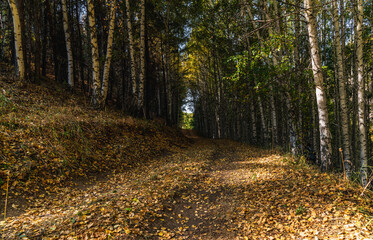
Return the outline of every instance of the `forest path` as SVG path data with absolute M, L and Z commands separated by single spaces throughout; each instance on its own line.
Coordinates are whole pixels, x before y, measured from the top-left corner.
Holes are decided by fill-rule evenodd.
M 24 214 L 0 222 L 0 233 L 4 239 L 372 239 L 371 226 L 372 202 L 371 198 L 359 196 L 360 189 L 349 187 L 338 177 L 321 173 L 312 167 L 296 163 L 290 158 L 229 140 L 213 140 L 194 138 L 195 143 L 187 148 L 153 160 L 149 164 L 120 173 L 113 174 L 106 179 L 86 187 L 61 189 L 54 197 L 39 198 Z

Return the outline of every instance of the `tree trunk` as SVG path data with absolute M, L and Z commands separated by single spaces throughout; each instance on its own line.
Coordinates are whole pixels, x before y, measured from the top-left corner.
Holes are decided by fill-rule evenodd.
M 22 34 L 22 28 L 19 10 L 19 4 L 20 4 L 18 0 L 8 0 L 11 9 L 13 20 L 14 33 L 14 37 L 17 66 L 17 72 L 16 74 L 21 81 L 25 81 L 25 62 L 23 49 Z
M 115 8 L 116 2 L 117 1 L 113 0 L 111 4 L 110 19 L 108 36 L 107 45 L 106 57 L 105 62 L 103 76 L 101 93 L 102 99 L 101 98 L 102 104 L 105 104 L 106 98 L 107 98 L 110 68 L 112 55 L 112 50 L 114 34 L 115 20 Z
M 143 117 L 146 117 L 146 112 L 144 102 L 144 90 L 146 75 L 146 70 L 145 61 L 146 63 L 145 54 L 145 4 L 145 0 L 141 0 L 140 5 L 141 12 L 140 29 L 140 64 L 139 85 L 138 108 L 141 113 L 142 111 Z
M 40 30 L 40 15 L 39 10 L 41 6 L 38 0 L 34 0 L 34 15 L 35 19 L 34 23 L 35 41 L 34 60 L 35 78 L 38 79 L 39 79 L 41 74 L 40 70 L 41 64 L 41 34 L 42 34 Z
M 73 68 L 73 58 L 71 44 L 70 28 L 69 27 L 68 20 L 67 5 L 66 0 L 62 0 L 63 23 L 63 27 L 65 36 L 65 41 L 67 53 L 68 71 L 68 85 L 72 88 L 74 87 Z
M 88 0 L 88 18 L 90 30 L 91 45 L 92 59 L 92 91 L 93 89 L 92 98 L 92 102 L 94 106 L 95 107 L 99 107 L 101 98 L 100 93 L 101 85 L 99 71 L 99 55 L 97 37 L 95 20 L 94 7 L 94 0 Z
M 130 57 L 131 67 L 131 78 L 132 88 L 132 92 L 134 99 L 134 103 L 138 104 L 137 103 L 137 92 L 136 73 L 135 61 L 134 52 L 134 43 L 132 26 L 130 10 L 130 5 L 129 0 L 126 0 L 126 5 L 127 25 L 128 30 L 129 46 Z
M 363 5 L 362 0 L 357 0 L 356 19 L 357 20 L 356 25 L 356 42 L 357 46 L 356 53 L 357 57 L 358 91 L 358 122 L 359 128 L 358 126 L 359 132 L 359 157 L 361 169 L 360 171 L 361 177 L 361 182 L 362 186 L 366 186 L 367 182 L 368 167 L 366 151 L 367 151 L 366 144 L 365 114 L 365 94 L 364 96 L 365 88 L 365 84 L 363 72 L 363 41 L 362 37 L 363 25 Z
M 254 95 L 252 95 L 252 100 L 250 102 L 251 121 L 251 123 L 252 129 L 251 127 L 252 133 L 252 138 L 251 143 L 256 144 L 257 144 L 257 136 L 256 119 L 255 111 L 254 100 Z
M 274 146 L 271 147 L 273 147 L 277 145 L 277 119 L 275 106 L 274 93 L 273 86 L 271 85 L 275 83 L 275 79 L 272 79 L 272 84 L 270 82 L 270 98 L 271 112 L 272 132 L 272 141 Z M 270 18 L 267 7 L 267 2 L 265 1 L 263 7 L 264 5 L 264 13 L 266 17 L 266 20 L 269 22 Z M 275 68 L 278 64 L 278 58 L 279 56 L 275 53 L 273 53 L 272 60 L 273 65 Z M 268 29 L 269 34 L 273 36 L 273 30 L 271 26 Z M 276 26 L 278 26 L 278 34 L 280 34 L 279 23 L 280 22 L 276 21 Z M 276 6 L 276 1 L 274 3 Z
M 313 127 L 312 128 L 312 137 L 313 141 L 312 143 L 313 147 L 312 148 L 315 153 L 316 157 L 316 164 L 319 164 L 320 162 L 320 146 L 319 142 L 320 138 L 319 137 L 317 125 L 318 125 L 318 118 L 316 108 L 316 97 L 315 90 L 312 90 L 311 95 L 311 107 L 312 123 Z
M 343 66 L 344 62 L 341 43 L 340 32 L 340 28 L 338 10 L 338 3 L 335 1 L 333 1 L 333 12 L 335 35 L 335 43 L 337 63 L 339 90 L 340 101 L 341 117 L 342 124 L 341 128 L 342 132 L 343 152 L 344 165 L 346 174 L 349 179 L 351 176 L 351 158 L 349 132 L 349 123 L 350 121 L 348 115 L 347 101 L 345 85 L 345 75 Z
M 316 90 L 316 95 L 317 105 L 319 117 L 319 123 L 320 139 L 321 167 L 322 171 L 327 171 L 331 164 L 331 136 L 329 127 L 329 123 L 327 106 L 325 93 L 323 83 L 323 78 L 321 61 L 319 52 L 318 33 L 317 35 L 316 17 L 311 4 L 312 0 L 304 0 L 305 11 L 305 15 L 307 22 L 310 46 L 311 50 L 312 68 Z

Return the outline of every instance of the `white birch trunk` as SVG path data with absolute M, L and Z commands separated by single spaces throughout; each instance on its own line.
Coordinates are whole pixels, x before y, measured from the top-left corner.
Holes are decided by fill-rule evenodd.
M 105 62 L 103 76 L 102 87 L 101 92 L 102 100 L 101 98 L 102 104 L 106 104 L 105 103 L 107 96 L 108 91 L 109 75 L 111 62 L 112 54 L 112 50 L 114 34 L 115 20 L 115 16 L 116 0 L 113 0 L 111 4 L 110 19 L 109 30 L 108 34 L 107 49 Z
M 143 111 L 144 117 L 146 117 L 145 113 L 144 102 L 144 93 L 146 69 L 145 66 L 145 0 L 141 0 L 140 5 L 141 11 L 140 32 L 140 65 L 139 86 L 139 90 L 138 107 L 140 111 Z
M 341 128 L 342 132 L 343 152 L 344 165 L 346 174 L 349 179 L 351 176 L 351 164 L 352 166 L 350 150 L 349 127 L 349 123 L 350 121 L 348 115 L 347 103 L 346 96 L 345 81 L 345 77 L 343 65 L 344 64 L 343 60 L 343 56 L 341 44 L 340 31 L 339 19 L 338 10 L 338 5 L 337 1 L 333 1 L 333 13 L 335 33 L 335 41 L 337 62 L 338 74 L 339 92 L 340 100 L 341 116 L 342 124 Z
M 312 68 L 316 90 L 316 96 L 319 119 L 320 143 L 320 148 L 321 168 L 323 171 L 327 171 L 331 164 L 331 136 L 329 126 L 328 114 L 325 93 L 323 85 L 323 78 L 321 62 L 319 50 L 319 45 L 317 35 L 316 16 L 314 16 L 313 8 L 311 4 L 312 0 L 304 0 L 305 16 L 307 21 L 309 40 L 311 51 Z
M 66 0 L 62 0 L 63 23 L 63 27 L 64 31 L 66 48 L 67 52 L 68 72 L 68 85 L 72 88 L 74 87 L 73 70 L 73 60 L 71 44 L 71 40 L 69 26 L 68 22 L 67 5 Z
M 100 94 L 101 85 L 99 73 L 99 55 L 97 39 L 97 38 L 94 9 L 94 0 L 88 0 L 88 18 L 90 30 L 91 43 L 92 61 L 92 69 L 93 87 L 92 85 L 93 95 L 92 102 L 95 107 L 99 107 L 101 97 Z
M 135 103 L 137 103 L 137 91 L 136 74 L 136 70 L 134 52 L 134 43 L 132 26 L 131 19 L 130 9 L 130 5 L 129 0 L 126 0 L 126 7 L 127 23 L 129 42 L 130 57 L 131 67 L 131 73 L 132 89 L 132 93 L 135 99 L 134 100 Z
M 20 80 L 23 81 L 25 80 L 25 60 L 23 52 L 22 33 L 21 21 L 20 19 L 19 10 L 17 4 L 17 0 L 8 0 L 11 10 L 13 19 L 14 35 L 15 46 L 17 65 L 17 75 Z
M 364 187 L 367 183 L 367 177 L 368 172 L 367 157 L 366 138 L 365 119 L 365 98 L 364 94 L 365 90 L 365 83 L 363 73 L 363 41 L 362 37 L 363 25 L 363 5 L 362 0 L 357 0 L 357 8 L 355 12 L 357 13 L 356 20 L 357 20 L 356 25 L 356 42 L 357 46 L 356 53 L 357 60 L 358 94 L 358 122 L 359 128 L 358 126 L 359 134 L 359 156 L 361 168 L 360 172 L 361 176 L 361 183 Z

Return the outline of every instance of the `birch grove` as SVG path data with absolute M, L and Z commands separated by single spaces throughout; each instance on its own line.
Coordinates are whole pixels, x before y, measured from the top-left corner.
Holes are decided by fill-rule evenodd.
M 192 126 L 202 136 L 212 138 L 229 138 L 267 148 L 291 153 L 295 162 L 305 162 L 318 165 L 323 171 L 334 171 L 344 173 L 348 179 L 358 179 L 359 183 L 366 187 L 372 173 L 369 167 L 373 164 L 372 118 L 373 64 L 373 31 L 373 2 L 360 0 L 350 1 L 305 0 L 237 1 L 220 0 L 214 1 L 172 0 L 168 1 L 133 0 L 77 1 L 41 1 L 10 0 L 0 3 L 0 62 L 3 69 L 13 71 L 23 84 L 43 83 L 47 79 L 69 86 L 73 94 L 82 94 L 97 110 L 112 106 L 126 115 L 165 122 L 170 126 Z M 184 124 L 187 118 L 194 123 Z

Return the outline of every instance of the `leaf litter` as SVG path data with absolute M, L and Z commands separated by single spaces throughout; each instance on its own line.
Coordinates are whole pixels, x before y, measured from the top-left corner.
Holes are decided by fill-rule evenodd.
M 67 188 L 60 192 L 53 198 L 47 197 L 30 208 L 25 214 L 7 219 L 1 226 L 5 239 L 12 239 L 22 234 L 24 239 L 217 239 L 368 239 L 372 237 L 370 220 L 372 211 L 370 198 L 359 197 L 359 189 L 345 184 L 339 176 L 324 174 L 311 167 L 293 165 L 283 156 L 228 140 L 217 140 L 197 139 L 193 145 L 167 156 L 151 160 L 149 164 L 120 173 L 113 174 L 107 180 L 85 189 Z
M 18 90 L 9 83 L 0 81 L 8 101 L 6 106 L 2 105 L 0 130 L 2 171 L 8 170 L 12 172 L 10 188 L 13 197 L 9 199 L 8 209 L 21 209 L 0 223 L 0 232 L 2 239 L 372 239 L 372 197 L 370 191 L 360 197 L 361 188 L 344 182 L 339 175 L 321 173 L 314 167 L 296 163 L 291 157 L 228 140 L 211 140 L 195 137 L 192 145 L 175 131 L 135 119 L 129 119 L 115 113 L 100 113 L 83 105 L 75 104 L 75 109 L 69 108 L 70 103 L 85 102 L 75 96 L 68 98 L 44 87 L 35 87 Z M 27 199 L 27 204 L 16 202 L 22 198 Z

